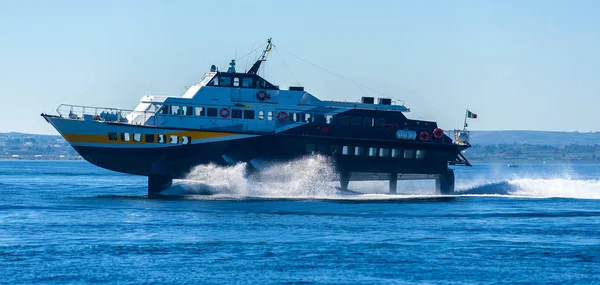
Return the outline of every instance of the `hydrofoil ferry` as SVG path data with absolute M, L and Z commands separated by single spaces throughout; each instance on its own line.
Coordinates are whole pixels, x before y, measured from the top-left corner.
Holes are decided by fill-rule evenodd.
M 212 163 L 225 166 L 246 163 L 249 173 L 260 171 L 265 161 L 286 161 L 317 153 L 331 158 L 342 188 L 346 189 L 351 181 L 389 180 L 389 193 L 396 193 L 397 180 L 435 179 L 437 194 L 450 194 L 454 193 L 454 172 L 448 165 L 470 165 L 461 152 L 470 146 L 467 131 L 456 131 L 450 136 L 434 122 L 408 119 L 404 114 L 411 111 L 403 105 L 396 105 L 391 98 L 363 97 L 355 102 L 327 101 L 319 99 L 298 85 L 284 90 L 258 75 L 262 63 L 266 61 L 267 55 L 274 47 L 270 39 L 261 55 L 247 72 L 237 72 L 233 59 L 227 71 L 220 71 L 213 65 L 206 74 L 180 97 L 144 96 L 134 110 L 62 104 L 58 107 L 56 115 L 41 114 L 73 147 L 84 159 L 100 167 L 114 171 L 148 177 L 148 196 L 153 197 L 171 186 L 172 180 L 183 178 L 194 166 Z

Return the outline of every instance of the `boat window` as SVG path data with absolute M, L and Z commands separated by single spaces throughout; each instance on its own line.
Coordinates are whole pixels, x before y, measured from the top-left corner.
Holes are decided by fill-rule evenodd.
M 166 144 L 166 139 L 165 135 L 158 135 L 158 143 L 164 144 L 165 142 Z
M 374 126 L 379 127 L 384 127 L 384 126 L 386 122 L 385 118 L 377 118 L 376 121 L 376 125 Z
M 264 111 L 259 111 L 258 118 L 260 120 L 264 120 Z
M 374 119 L 371 117 L 367 117 L 363 118 L 363 126 L 368 127 L 373 127 L 373 123 Z
M 253 110 L 244 110 L 244 119 L 254 119 L 255 117 L 255 111 Z
M 350 153 L 350 147 L 348 146 L 343 146 L 342 149 L 342 154 L 345 155 L 349 155 Z
M 330 145 L 330 153 L 332 154 L 336 154 L 338 153 L 338 149 L 336 145 L 332 145 L 331 147 Z
M 398 149 L 392 149 L 392 150 L 391 154 L 393 158 L 397 158 L 401 157 L 402 153 L 402 151 Z
M 265 88 L 266 86 L 266 82 L 262 79 L 257 79 L 257 88 Z
M 325 116 L 322 114 L 314 114 L 314 122 L 318 124 L 325 124 Z
M 148 143 L 154 143 L 154 134 L 145 134 L 145 142 Z
M 232 109 L 231 117 L 234 118 L 242 118 L 242 110 L 240 109 Z
M 217 108 L 207 108 L 207 116 L 210 117 L 216 117 L 218 112 L 217 113 Z
M 185 109 L 185 110 L 184 114 L 189 116 L 194 115 L 194 111 L 193 113 L 194 107 L 190 106 L 186 106 Z
M 334 117 L 332 116 L 334 115 L 326 115 L 326 124 L 330 124 L 334 123 L 332 122 Z
M 423 150 L 417 150 L 416 153 L 416 159 L 424 159 L 426 155 L 426 152 Z
M 168 141 L 172 144 L 177 144 L 178 142 L 178 136 L 176 135 L 170 135 L 170 140 Z
M 130 141 L 130 134 L 128 133 L 121 133 L 121 141 Z
M 352 118 L 351 116 L 351 125 L 354 126 L 362 126 L 362 118 L 357 116 L 353 116 Z
M 382 157 L 388 157 L 389 155 L 389 149 L 387 148 L 380 148 L 379 152 L 379 156 Z
M 140 133 L 134 133 L 133 136 L 133 140 L 137 142 L 141 142 L 142 136 Z
M 306 113 L 305 115 L 304 113 L 304 117 L 303 122 L 311 122 L 311 114 Z
M 267 117 L 269 121 L 273 120 L 273 113 L 274 112 L 270 111 L 267 113 Z
M 355 156 L 359 156 L 363 155 L 363 147 L 356 146 L 355 149 L 355 153 L 354 151 Z
M 346 126 L 349 125 L 350 121 L 350 118 L 347 116 L 339 116 L 339 124 L 342 125 Z
M 254 88 L 254 82 L 252 77 L 244 77 L 246 78 L 242 78 L 242 87 Z
M 328 145 L 324 143 L 319 143 L 318 146 L 318 152 L 324 154 L 326 154 L 328 151 Z
M 221 76 L 219 80 L 219 86 L 231 86 L 231 77 L 223 76 Z
M 209 86 L 218 86 L 219 84 L 219 78 L 220 77 L 216 76 L 206 85 Z
M 306 153 L 312 153 L 315 149 L 315 144 L 306 144 Z
M 205 116 L 205 109 L 202 107 L 196 107 L 194 109 L 195 111 L 195 115 L 198 116 Z
M 114 141 L 118 140 L 117 139 L 117 133 L 115 132 L 109 132 L 108 135 L 108 139 Z
M 182 113 L 182 109 L 178 106 L 173 105 L 172 107 L 171 105 L 171 114 L 174 115 L 181 115 Z
M 414 150 L 405 150 L 404 153 L 404 158 L 407 159 L 412 159 L 414 154 Z
M 239 78 L 237 77 L 235 77 L 233 81 L 233 86 L 235 87 L 239 87 Z
M 370 146 L 368 155 L 371 156 L 376 156 L 377 154 L 377 148 L 373 147 L 371 147 Z
M 182 136 L 182 138 L 181 143 L 185 145 L 186 145 L 191 143 L 191 137 L 187 136 Z
M 299 120 L 300 114 L 296 113 L 290 113 L 290 122 L 298 122 Z
M 163 105 L 159 112 L 161 114 L 168 114 L 170 113 L 169 106 L 170 105 Z

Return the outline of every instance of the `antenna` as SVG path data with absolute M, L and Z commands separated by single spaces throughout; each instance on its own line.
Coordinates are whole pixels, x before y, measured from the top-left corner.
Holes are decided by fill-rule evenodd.
M 262 53 L 260 57 L 253 65 L 248 72 L 248 74 L 257 74 L 261 64 L 264 61 L 266 61 L 267 53 L 268 53 L 272 50 L 273 46 L 272 42 L 272 38 L 269 38 L 267 41 L 267 45 Z

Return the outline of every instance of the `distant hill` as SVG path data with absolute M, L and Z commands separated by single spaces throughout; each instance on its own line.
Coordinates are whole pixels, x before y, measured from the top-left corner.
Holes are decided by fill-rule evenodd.
M 470 131 L 470 142 L 474 145 L 510 144 L 552 145 L 552 146 L 573 144 L 578 145 L 591 145 L 600 144 L 600 132 L 590 132 L 586 133 L 574 132 L 562 132 L 540 131 Z

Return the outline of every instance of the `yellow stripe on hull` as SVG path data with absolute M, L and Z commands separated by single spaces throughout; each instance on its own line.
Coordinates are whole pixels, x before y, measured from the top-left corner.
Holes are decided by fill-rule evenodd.
M 70 143 L 95 143 L 118 144 L 145 144 L 145 140 L 143 137 L 150 132 L 138 132 L 142 135 L 142 140 L 138 142 L 133 140 L 133 133 L 129 133 L 130 135 L 130 141 L 122 141 L 120 138 L 120 133 L 117 133 L 119 139 L 115 140 L 109 140 L 108 134 L 63 134 L 63 137 Z M 192 141 L 196 140 L 211 139 L 230 136 L 239 135 L 235 133 L 213 132 L 194 131 L 184 131 L 180 132 L 163 133 L 160 135 L 165 135 L 167 138 L 172 135 L 176 135 L 180 137 L 185 136 L 191 137 Z M 158 134 L 154 133 L 153 134 L 155 137 L 155 141 Z

